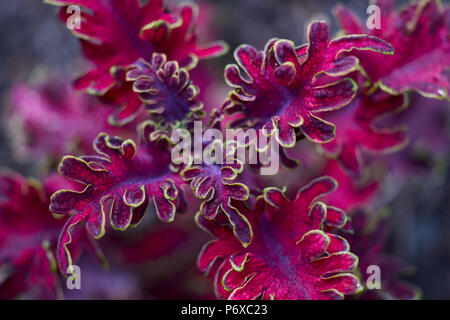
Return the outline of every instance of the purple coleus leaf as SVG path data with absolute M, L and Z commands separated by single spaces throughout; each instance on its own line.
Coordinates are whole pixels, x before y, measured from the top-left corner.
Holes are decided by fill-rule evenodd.
M 316 199 L 336 190 L 336 182 L 327 176 L 315 180 L 300 190 L 293 201 L 289 200 L 281 189 L 273 188 L 265 188 L 263 196 L 258 197 L 252 209 L 241 203 L 235 205 L 243 212 L 252 225 L 254 235 L 252 243 L 244 249 L 229 227 L 207 219 L 202 215 L 197 215 L 197 223 L 218 238 L 205 245 L 198 259 L 198 265 L 201 271 L 208 272 L 217 262 L 221 262 L 216 279 L 218 288 L 224 287 L 216 290 L 221 296 L 225 294 L 228 299 L 282 299 L 286 300 L 313 299 L 331 299 L 342 298 L 345 294 L 355 294 L 360 288 L 359 280 L 350 272 L 357 266 L 358 258 L 350 252 L 347 240 L 330 232 L 345 227 L 348 218 L 342 210 L 328 206 Z
M 151 122 L 146 122 L 140 126 L 141 143 L 137 149 L 133 140 L 124 140 L 101 133 L 94 142 L 94 147 L 99 155 L 78 157 L 65 156 L 59 166 L 59 171 L 63 177 L 79 183 L 84 186 L 84 191 L 61 190 L 52 195 L 50 208 L 53 213 L 70 215 L 60 235 L 58 244 L 57 257 L 60 269 L 64 272 L 71 263 L 71 258 L 67 246 L 71 241 L 71 230 L 80 223 L 84 223 L 89 234 L 95 238 L 101 238 L 105 232 L 105 226 L 108 214 L 112 228 L 124 230 L 141 222 L 149 202 L 153 204 L 160 219 L 166 222 L 170 222 L 175 218 L 176 206 L 180 191 L 179 186 L 182 182 L 176 170 L 171 164 L 169 144 L 166 138 L 155 135 L 155 124 Z
M 329 159 L 326 164 L 324 169 L 321 175 L 326 175 L 331 177 L 337 181 L 339 185 L 338 189 L 334 192 L 327 195 L 324 199 L 326 203 L 343 209 L 347 214 L 351 214 L 355 209 L 366 208 L 371 205 L 379 193 L 380 187 L 377 181 L 369 179 L 358 180 L 346 173 L 342 168 L 337 161 L 333 159 Z
M 132 120 L 140 110 L 141 103 L 138 97 L 131 89 L 131 85 L 125 82 L 124 76 L 127 66 L 136 62 L 139 58 L 150 59 L 153 52 L 165 53 L 169 60 L 178 61 L 181 66 L 190 69 L 195 67 L 198 59 L 210 58 L 223 54 L 227 49 L 225 43 L 217 42 L 199 46 L 195 32 L 196 18 L 196 6 L 192 4 L 187 4 L 172 11 L 167 9 L 164 5 L 163 0 L 149 0 L 145 5 L 139 0 L 45 0 L 49 3 L 62 6 L 60 13 L 61 19 L 65 23 L 70 19 L 71 13 L 66 10 L 69 5 L 78 5 L 83 8 L 80 26 L 72 31 L 80 39 L 84 55 L 95 65 L 93 69 L 76 81 L 75 87 L 93 94 L 101 96 L 107 101 L 120 106 L 119 110 L 110 117 L 110 122 L 117 125 L 121 125 Z
M 351 174 L 355 176 L 361 176 L 363 171 L 363 166 L 361 154 L 362 151 L 369 152 L 373 154 L 385 154 L 396 151 L 404 146 L 408 143 L 406 128 L 398 126 L 394 127 L 381 127 L 375 122 L 382 118 L 405 109 L 408 104 L 408 99 L 406 94 L 398 95 L 391 95 L 378 89 L 377 91 L 369 95 L 359 94 L 356 97 L 348 106 L 336 112 L 323 114 L 323 118 L 339 124 L 336 130 L 336 134 L 335 139 L 330 142 L 321 145 L 322 149 L 328 154 L 339 161 L 344 168 Z
M 380 7 L 380 28 L 368 29 L 365 23 L 358 18 L 353 12 L 342 6 L 335 7 L 335 12 L 337 19 L 346 34 L 367 34 L 376 36 L 387 41 L 393 45 L 396 53 L 392 56 L 384 56 L 377 54 L 368 55 L 363 52 L 350 52 L 349 54 L 356 56 L 369 78 L 371 83 L 390 93 L 397 94 L 409 90 L 416 91 L 425 96 L 443 99 L 447 99 L 450 86 L 449 78 L 450 72 L 450 9 L 448 5 L 443 5 L 437 0 L 424 0 L 411 4 L 396 13 L 393 0 L 379 0 L 374 3 Z
M 47 191 L 49 186 L 43 187 L 39 181 L 32 179 L 26 179 L 18 174 L 11 172 L 1 172 L 0 177 L 0 271 L 5 277 L 0 283 L 0 297 L 5 300 L 19 297 L 24 294 L 28 294 L 34 290 L 38 298 L 53 299 L 57 297 L 57 281 L 51 249 L 51 243 L 56 240 L 55 234 L 62 223 L 53 218 L 48 209 Z
M 239 160 L 234 157 L 236 149 L 235 144 L 228 143 L 225 147 L 219 140 L 214 140 L 211 145 L 211 150 L 222 150 L 223 160 L 223 164 L 211 163 L 194 164 L 189 166 L 181 172 L 181 176 L 185 181 L 189 181 L 192 189 L 197 198 L 204 200 L 200 207 L 200 213 L 205 218 L 211 220 L 217 218 L 223 220 L 225 214 L 234 234 L 243 246 L 248 246 L 252 240 L 252 228 L 245 216 L 232 204 L 232 199 L 242 201 L 247 200 L 249 195 L 249 190 L 247 186 L 241 183 L 233 182 L 244 169 L 244 164 Z
M 204 115 L 203 104 L 197 100 L 199 90 L 190 80 L 188 71 L 184 68 L 180 68 L 176 61 L 171 61 L 167 62 L 165 54 L 154 53 L 150 62 L 144 60 L 140 60 L 126 73 L 127 81 L 133 81 L 133 90 L 138 93 L 147 110 L 155 121 L 164 127 L 181 127 L 186 128 L 192 121 L 201 119 Z
M 336 110 L 350 103 L 356 94 L 357 85 L 350 77 L 336 82 L 317 82 L 322 75 L 334 77 L 345 75 L 357 69 L 357 59 L 343 54 L 352 49 L 376 51 L 386 54 L 392 54 L 393 50 L 389 43 L 377 38 L 363 35 L 355 35 L 340 37 L 330 41 L 330 33 L 328 25 L 324 22 L 313 22 L 309 28 L 307 45 L 295 48 L 292 41 L 273 39 L 268 42 L 264 51 L 259 51 L 248 45 L 240 46 L 235 52 L 235 58 L 239 65 L 246 73 L 241 74 L 237 65 L 228 65 L 224 75 L 229 85 L 236 89 L 230 93 L 229 101 L 223 105 L 229 114 L 240 114 L 239 118 L 233 121 L 232 126 L 263 128 L 271 134 L 275 131 L 277 139 L 283 147 L 292 147 L 296 141 L 295 128 L 299 128 L 304 135 L 313 142 L 324 143 L 333 139 L 335 134 L 335 126 L 317 116 L 317 112 Z
M 49 210 L 49 198 L 52 193 L 61 188 L 75 187 L 57 174 L 50 174 L 41 182 L 32 178 L 25 178 L 16 173 L 3 170 L 0 174 L 0 272 L 2 276 L 0 283 L 0 299 L 25 298 L 54 299 L 59 296 L 59 285 L 54 254 L 56 247 L 58 232 L 64 224 L 63 220 L 54 218 Z M 79 256 L 83 247 L 103 258 L 95 243 L 87 238 L 85 233 L 77 232 L 73 236 L 78 245 L 74 253 Z

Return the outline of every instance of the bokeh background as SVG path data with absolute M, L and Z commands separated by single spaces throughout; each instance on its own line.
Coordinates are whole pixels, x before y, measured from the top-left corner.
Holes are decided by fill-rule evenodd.
M 391 215 L 391 232 L 386 250 L 416 268 L 407 279 L 421 288 L 424 299 L 450 299 L 450 177 L 448 148 L 436 156 L 421 152 L 420 136 L 413 152 L 403 156 L 415 168 L 410 171 L 407 183 L 392 183 L 396 186 L 390 189 L 388 184 L 384 185 L 383 195 Z M 75 76 L 87 69 L 81 57 L 78 40 L 61 24 L 57 17 L 57 8 L 43 3 L 39 0 L 2 0 L 0 4 L 0 94 L 2 111 L 8 102 L 8 90 L 16 83 L 34 83 L 47 73 L 56 73 Z M 201 0 L 201 9 L 207 10 L 212 28 L 202 36 L 206 38 L 211 36 L 226 41 L 230 47 L 230 52 L 223 57 L 206 62 L 206 66 L 212 73 L 219 83 L 223 81 L 223 69 L 227 63 L 233 62 L 232 52 L 239 44 L 246 43 L 262 48 L 268 39 L 275 37 L 292 39 L 295 43 L 303 43 L 305 39 L 305 28 L 312 19 L 317 18 L 328 20 L 334 33 L 338 27 L 331 13 L 335 0 Z M 172 298 L 202 298 L 206 296 L 210 286 L 209 281 L 197 275 L 195 268 L 195 256 L 188 256 L 177 253 L 164 260 L 151 263 L 142 262 L 139 254 L 131 253 L 126 263 L 136 263 L 131 272 L 123 273 L 119 264 L 107 272 L 94 267 L 86 273 L 98 281 L 92 290 L 101 291 L 104 285 L 111 298 L 140 298 L 145 291 L 145 297 Z M 0 166 L 13 168 L 23 174 L 39 176 L 39 167 L 34 159 L 19 162 L 14 157 L 6 130 L 0 130 Z M 422 105 L 431 108 L 434 104 L 447 110 L 424 126 L 420 122 L 414 130 L 415 134 L 427 133 L 437 122 L 443 128 L 442 135 L 450 138 L 448 105 L 444 102 L 427 102 Z M 148 242 L 165 237 L 181 242 L 185 241 L 198 250 L 207 237 L 196 230 L 199 235 L 186 240 L 183 232 L 174 231 L 167 226 L 168 230 L 160 229 Z M 364 17 L 368 3 L 364 1 L 340 1 Z M 134 246 L 133 242 L 129 243 L 126 236 L 118 235 L 111 241 L 116 241 L 123 247 Z M 180 223 L 186 233 L 193 228 L 192 218 L 181 218 Z M 145 286 L 133 275 L 133 271 L 144 273 L 147 280 Z M 218 102 L 226 98 L 226 87 L 215 92 Z M 182 288 L 166 290 L 170 287 L 187 286 L 193 291 L 186 297 Z M 165 272 L 172 272 L 169 283 L 162 281 Z M 136 229 L 134 237 L 141 239 L 147 235 Z M 191 264 L 192 270 L 173 270 Z M 2 115 L 2 129 L 9 120 Z M 186 272 L 190 273 L 191 283 L 186 283 Z M 78 299 L 80 293 L 71 293 Z M 159 254 L 151 251 L 150 256 Z M 405 1 L 397 1 L 398 6 Z M 412 97 L 420 102 L 420 98 Z

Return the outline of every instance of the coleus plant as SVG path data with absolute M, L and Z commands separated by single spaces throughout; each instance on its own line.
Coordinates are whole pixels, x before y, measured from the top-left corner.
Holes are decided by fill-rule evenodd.
M 195 33 L 196 7 L 192 4 L 187 4 L 174 10 L 169 10 L 163 0 L 150 0 L 145 3 L 140 0 L 112 0 L 106 1 L 84 0 L 45 0 L 49 3 L 61 6 L 60 15 L 62 21 L 66 23 L 70 15 L 67 10 L 68 5 L 77 5 L 83 7 L 80 27 L 74 33 L 80 40 L 84 54 L 96 67 L 75 81 L 75 88 L 103 97 L 107 101 L 119 107 L 118 111 L 110 117 L 110 123 L 120 125 L 131 121 L 139 112 L 142 104 L 136 93 L 133 92 L 131 85 L 125 81 L 125 74 L 129 67 L 141 58 L 149 60 L 154 52 L 167 54 L 169 60 L 177 61 L 183 68 L 192 69 L 197 65 L 198 59 L 210 58 L 223 54 L 227 49 L 225 44 L 220 41 L 206 45 L 198 45 Z
M 232 183 L 243 170 L 244 166 L 241 160 L 235 158 L 236 144 L 231 142 L 224 146 L 218 141 L 213 141 L 213 145 L 214 149 L 222 150 L 224 162 L 222 165 L 213 163 L 212 164 L 192 165 L 182 171 L 181 175 L 184 181 L 189 181 L 196 198 L 205 199 L 200 206 L 199 213 L 207 219 L 212 220 L 218 215 L 226 215 L 231 224 L 234 235 L 241 243 L 245 247 L 251 243 L 253 234 L 251 225 L 246 217 L 232 203 L 233 200 L 247 200 L 249 196 L 249 190 L 247 186 L 241 183 Z
M 373 90 L 378 87 L 389 93 L 397 95 L 407 91 L 416 91 L 427 97 L 447 99 L 450 87 L 448 71 L 450 67 L 450 40 L 448 36 L 450 15 L 448 6 L 443 6 L 440 1 L 432 0 L 421 1 L 407 6 L 397 12 L 395 11 L 394 0 L 378 0 L 374 2 L 380 9 L 380 24 L 379 28 L 368 29 L 364 23 L 349 9 L 342 6 L 335 7 L 335 15 L 345 34 L 367 34 L 379 37 L 391 43 L 395 49 L 396 54 L 388 57 L 380 55 L 369 55 L 359 52 L 349 52 L 358 58 L 366 76 L 371 85 L 367 90 Z
M 56 236 L 55 231 L 61 227 L 60 221 L 53 219 L 48 210 L 48 196 L 55 190 L 54 186 L 48 184 L 43 187 L 37 180 L 28 180 L 13 172 L 1 172 L 1 191 L 3 198 L 0 204 L 2 213 L 0 223 L 1 232 L 0 241 L 1 254 L 0 261 L 2 273 L 6 275 L 6 279 L 1 285 L 2 298 L 12 298 L 26 294 L 33 289 L 40 291 L 42 297 L 51 298 L 57 296 L 57 281 L 55 265 L 51 247 L 55 244 Z
M 71 183 L 63 179 L 57 174 L 50 174 L 42 183 L 34 178 L 27 179 L 12 171 L 1 171 L 0 176 L 0 192 L 2 196 L 0 203 L 1 214 L 0 219 L 0 267 L 3 280 L 0 284 L 0 298 L 5 299 L 33 297 L 34 294 L 43 299 L 53 299 L 61 296 L 61 289 L 59 283 L 57 268 L 54 253 L 57 244 L 58 232 L 64 223 L 62 219 L 54 219 L 49 210 L 49 196 L 58 189 L 73 187 Z M 82 248 L 88 249 L 103 261 L 103 255 L 95 242 L 80 229 L 72 234 L 77 244 L 73 251 L 75 257 L 79 256 Z
M 191 74 L 199 59 L 214 57 L 224 53 L 227 47 L 220 41 L 201 47 L 195 31 L 196 9 L 192 4 L 168 7 L 162 0 L 45 0 L 62 7 L 59 14 L 63 22 L 68 20 L 67 6 L 76 5 L 82 7 L 80 27 L 73 32 L 80 39 L 83 55 L 94 65 L 89 72 L 75 81 L 74 88 L 100 97 L 103 104 L 94 104 L 93 111 L 86 112 L 84 103 L 73 103 L 73 109 L 55 108 L 53 99 L 44 99 L 37 113 L 57 119 L 75 114 L 92 121 L 92 125 L 80 125 L 73 136 L 84 139 L 92 134 L 93 125 L 97 134 L 92 147 L 83 147 L 84 155 L 64 156 L 57 169 L 65 180 L 44 193 L 22 177 L 3 175 L 0 221 L 0 275 L 9 270 L 44 274 L 46 292 L 54 296 L 56 279 L 51 271 L 54 255 L 61 274 L 68 275 L 82 243 L 88 242 L 99 252 L 92 241 L 104 236 L 108 226 L 121 231 L 138 226 L 150 210 L 162 221 L 169 223 L 188 208 L 185 196 L 193 203 L 189 210 L 199 226 L 216 237 L 202 248 L 198 260 L 199 270 L 210 275 L 218 299 L 340 299 L 346 296 L 368 296 L 363 271 L 367 264 L 380 262 L 389 268 L 390 264 L 379 258 L 383 237 L 360 241 L 362 223 L 354 211 L 367 209 L 379 196 L 378 181 L 360 179 L 363 175 L 362 150 L 385 153 L 395 151 L 407 143 L 406 131 L 398 126 L 378 126 L 379 118 L 404 109 L 408 102 L 408 91 L 417 91 L 429 98 L 447 99 L 449 66 L 449 9 L 432 0 L 410 5 L 397 14 L 390 1 L 378 1 L 382 11 L 382 29 L 367 31 L 354 15 L 342 7 L 335 9 L 345 35 L 332 39 L 327 22 L 313 21 L 308 28 L 307 43 L 299 45 L 285 39 L 271 39 L 262 52 L 249 45 L 240 45 L 233 54 L 237 63 L 225 67 L 225 80 L 232 89 L 223 105 L 208 114 L 199 98 L 199 89 Z M 325 159 L 320 178 L 285 189 L 267 185 L 262 188 L 251 180 L 242 179 L 242 173 L 248 169 L 242 159 L 235 157 L 237 148 L 251 149 L 258 141 L 253 140 L 241 145 L 235 141 L 203 140 L 201 146 L 209 144 L 221 152 L 220 163 L 198 162 L 190 156 L 181 165 L 171 157 L 175 144 L 170 135 L 179 128 L 192 133 L 194 121 L 203 121 L 206 129 L 225 130 L 225 124 L 238 129 L 262 129 L 266 136 L 275 138 L 282 148 L 293 150 L 303 142 L 315 146 L 339 161 Z M 389 288 L 374 297 L 415 298 L 414 294 L 399 294 L 395 279 L 398 271 L 397 266 L 389 274 Z M 97 121 L 108 119 L 113 126 L 139 123 L 136 135 L 127 130 L 103 132 L 106 128 Z M 29 246 L 2 249 L 23 232 L 32 239 Z M 288 159 L 283 150 L 280 154 L 285 165 L 293 170 L 302 170 L 302 159 Z M 11 297 L 28 290 L 22 283 L 5 282 L 9 287 Z M 25 118 L 19 99 L 12 102 L 10 109 Z M 61 141 L 49 140 L 47 151 L 67 152 L 58 148 Z M 67 128 L 57 126 L 53 134 L 67 137 Z M 104 103 L 117 109 L 112 115 L 103 114 Z M 66 96 L 57 98 L 61 104 L 70 102 L 73 92 L 69 91 Z M 53 214 L 65 216 L 64 222 L 51 217 L 48 207 Z M 30 123 L 22 121 L 29 132 L 36 118 Z M 149 242 L 138 247 L 148 250 Z M 23 213 L 31 216 L 17 220 Z M 357 254 L 362 257 L 359 270 Z M 353 214 L 357 225 L 352 226 Z
M 94 239 L 104 236 L 106 220 L 109 219 L 112 227 L 123 231 L 130 226 L 135 226 L 141 222 L 148 205 L 152 202 L 159 218 L 164 221 L 170 222 L 174 219 L 177 205 L 184 206 L 179 186 L 181 180 L 177 172 L 178 168 L 171 166 L 170 155 L 167 138 L 152 135 L 156 126 L 151 122 L 145 122 L 139 127 L 141 140 L 138 148 L 132 140 L 125 140 L 102 133 L 95 140 L 94 147 L 98 155 L 77 157 L 69 156 L 64 157 L 58 168 L 62 176 L 72 181 L 80 183 L 84 186 L 84 190 L 80 191 L 72 190 L 61 190 L 55 193 L 51 198 L 50 210 L 56 214 L 66 214 L 70 215 L 59 238 L 57 252 L 58 264 L 62 270 L 66 270 L 72 263 L 70 253 L 67 246 L 72 240 L 71 231 L 78 224 L 85 223 L 87 231 Z
M 408 138 L 405 128 L 400 125 L 388 128 L 380 128 L 377 123 L 382 118 L 397 113 L 408 106 L 407 92 L 415 91 L 426 97 L 448 99 L 450 59 L 450 41 L 448 36 L 450 19 L 449 9 L 442 6 L 439 1 L 429 0 L 406 6 L 398 14 L 395 9 L 393 0 L 378 0 L 373 3 L 379 7 L 380 27 L 370 29 L 350 10 L 342 6 L 335 6 L 335 14 L 344 34 L 367 34 L 379 37 L 391 43 L 395 50 L 395 54 L 388 56 L 376 53 L 370 55 L 365 52 L 349 51 L 350 55 L 357 57 L 362 72 L 353 74 L 353 78 L 360 84 L 357 96 L 349 107 L 335 114 L 325 115 L 325 119 L 337 121 L 340 116 L 342 125 L 337 130 L 337 138 L 321 147 L 329 155 L 337 158 L 350 174 L 361 177 L 363 170 L 362 151 L 385 154 L 396 151 L 405 146 Z
M 133 91 L 139 93 L 139 97 L 144 103 L 149 114 L 163 127 L 187 127 L 195 120 L 199 120 L 204 116 L 203 105 L 197 98 L 199 90 L 190 80 L 188 71 L 184 68 L 180 68 L 177 61 L 167 61 L 166 54 L 153 53 L 150 63 L 143 60 L 138 61 L 132 69 L 127 72 L 126 76 L 126 80 L 133 83 Z
M 218 259 L 221 264 L 217 271 L 220 276 L 215 279 L 217 288 L 222 286 L 229 299 L 334 299 L 357 292 L 361 288 L 358 280 L 354 275 L 347 273 L 354 269 L 357 264 L 357 257 L 348 251 L 350 245 L 341 237 L 330 232 L 342 228 L 347 224 L 347 217 L 343 211 L 334 207 L 329 207 L 316 199 L 333 191 L 338 184 L 328 176 L 315 180 L 300 190 L 293 201 L 286 198 L 283 190 L 271 187 L 264 189 L 264 195 L 257 198 L 253 208 L 248 208 L 242 204 L 236 204 L 249 220 L 254 228 L 254 240 L 248 248 L 244 248 L 234 235 L 229 227 L 211 222 L 200 215 L 197 216 L 197 223 L 218 238 L 207 243 L 200 254 L 198 262 L 200 270 L 207 272 Z
M 293 147 L 296 142 L 296 127 L 312 142 L 323 143 L 331 141 L 335 135 L 335 126 L 317 116 L 315 113 L 340 109 L 352 101 L 357 91 L 357 85 L 350 77 L 337 81 L 319 82 L 321 76 L 337 77 L 345 75 L 355 70 L 358 66 L 358 60 L 351 56 L 344 57 L 344 53 L 353 49 L 376 51 L 386 54 L 393 54 L 393 49 L 390 44 L 378 38 L 361 35 L 344 36 L 330 41 L 330 33 L 328 25 L 324 22 L 313 22 L 308 29 L 308 44 L 297 47 L 291 41 L 274 39 L 270 40 L 262 52 L 248 45 L 241 46 L 235 52 L 235 59 L 246 74 L 241 74 L 237 65 L 228 65 L 224 73 L 228 84 L 236 89 L 230 93 L 230 102 L 225 104 L 223 110 L 229 114 L 239 113 L 240 117 L 233 120 L 232 126 L 240 126 L 266 129 L 268 135 L 275 133 L 276 140 L 284 147 Z
M 395 127 L 381 127 L 378 123 L 381 119 L 401 111 L 407 107 L 408 103 L 408 98 L 406 94 L 398 95 L 391 95 L 379 90 L 369 95 L 366 95 L 359 92 L 349 106 L 337 112 L 324 114 L 324 118 L 341 124 L 336 130 L 336 136 L 332 141 L 322 144 L 321 147 L 325 154 L 332 158 L 337 158 L 338 160 L 348 173 L 360 177 L 363 173 L 364 166 L 362 157 L 363 153 L 382 154 L 390 153 L 400 149 L 408 143 L 408 135 L 405 126 L 399 125 Z
M 26 84 L 18 84 L 13 87 L 10 93 L 8 107 L 5 114 L 6 118 L 5 125 L 8 129 L 8 133 L 11 138 L 15 153 L 22 159 L 30 158 L 51 160 L 67 153 L 82 153 L 90 152 L 93 140 L 98 133 L 98 129 L 112 133 L 117 131 L 114 127 L 108 126 L 106 118 L 111 108 L 98 102 L 90 96 L 77 94 L 71 87 L 71 83 L 61 76 L 48 78 L 45 83 L 41 83 L 36 86 L 30 86 Z M 70 123 L 63 122 L 68 118 L 72 119 Z M 106 119 L 100 123 L 98 119 Z

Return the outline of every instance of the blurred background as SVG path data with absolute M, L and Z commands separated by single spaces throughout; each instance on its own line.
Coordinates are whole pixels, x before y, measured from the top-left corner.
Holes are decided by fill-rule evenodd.
M 448 143 L 450 138 L 448 103 L 425 100 L 413 95 L 419 106 L 444 110 L 434 119 L 442 129 L 439 134 L 445 146 L 431 155 L 423 150 L 427 147 L 418 137 L 407 151 L 389 157 L 393 163 L 400 158 L 413 168 L 405 174 L 409 180 L 396 181 L 395 170 L 404 170 L 393 165 L 389 168 L 394 172 L 390 180 L 383 185 L 384 204 L 389 207 L 391 231 L 388 241 L 387 251 L 415 268 L 407 279 L 422 289 L 423 299 L 450 299 L 450 179 Z M 38 0 L 0 1 L 0 94 L 2 111 L 8 103 L 8 90 L 16 83 L 38 83 L 43 76 L 49 73 L 61 76 L 69 75 L 73 78 L 87 68 L 80 55 L 79 42 L 58 20 L 56 7 L 44 4 Z M 292 39 L 297 44 L 304 43 L 306 34 L 305 28 L 312 19 L 318 18 L 327 20 L 335 34 L 337 28 L 331 9 L 338 2 L 329 0 L 202 0 L 197 2 L 207 15 L 213 30 L 204 30 L 200 35 L 204 40 L 221 39 L 229 43 L 230 49 L 228 55 L 204 63 L 219 85 L 212 101 L 224 101 L 227 91 L 223 81 L 223 69 L 226 64 L 233 62 L 232 52 L 240 44 L 247 43 L 262 49 L 267 41 L 273 37 Z M 131 252 L 124 261 L 134 266 L 131 272 L 123 272 L 119 265 L 113 266 L 107 274 L 95 266 L 87 273 L 99 281 L 94 290 L 101 291 L 102 284 L 113 292 L 109 297 L 118 298 L 156 297 L 161 298 L 199 298 L 210 297 L 211 286 L 207 279 L 200 276 L 195 269 L 195 255 L 179 254 L 183 249 L 156 263 L 145 263 L 141 254 Z M 148 242 L 161 241 L 161 236 L 172 240 L 174 249 L 178 243 L 191 246 L 198 252 L 202 244 L 208 237 L 193 227 L 192 217 L 183 217 L 177 222 L 182 230 L 166 226 L 150 236 L 142 232 L 142 228 L 132 231 L 136 240 L 149 236 Z M 0 166 L 13 168 L 25 175 L 39 176 L 39 167 L 32 157 L 21 161 L 14 158 L 11 144 L 6 130 L 0 130 Z M 367 1 L 344 1 L 338 1 L 350 7 L 362 17 L 366 16 Z M 111 241 L 116 241 L 125 248 L 135 246 L 126 235 L 115 235 Z M 427 134 L 430 128 L 422 126 L 423 122 L 412 128 L 416 135 Z M 171 292 L 160 289 L 168 287 L 173 286 L 190 287 L 189 295 L 180 287 Z M 138 272 L 144 272 L 148 283 L 144 285 L 134 276 Z M 171 266 L 170 283 L 159 281 Z M 192 230 L 198 234 L 187 241 L 185 237 Z M 148 252 L 148 257 L 159 257 L 160 252 Z M 189 270 L 171 270 L 177 267 L 182 268 L 188 265 L 193 266 Z M 186 272 L 191 275 L 189 284 L 184 282 Z M 2 129 L 9 120 L 3 116 Z M 76 299 L 81 293 L 71 292 Z M 407 1 L 397 1 L 398 6 Z M 433 125 L 430 119 L 427 126 Z

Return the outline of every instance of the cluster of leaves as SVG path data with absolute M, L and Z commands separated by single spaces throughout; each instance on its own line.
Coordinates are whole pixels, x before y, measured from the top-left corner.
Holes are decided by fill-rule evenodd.
M 89 72 L 74 81 L 75 89 L 98 96 L 101 103 L 74 100 L 67 91 L 57 90 L 58 95 L 47 93 L 60 84 L 53 81 L 45 88 L 31 92 L 25 88 L 15 89 L 9 112 L 18 118 L 36 143 L 21 145 L 28 153 L 59 154 L 66 152 L 97 153 L 93 155 L 64 156 L 57 167 L 64 180 L 55 182 L 43 191 L 34 180 L 28 181 L 17 175 L 2 175 L 0 213 L 0 270 L 8 270 L 8 280 L 0 285 L 14 288 L 14 296 L 26 290 L 15 274 L 26 272 L 33 274 L 27 288 L 39 280 L 46 294 L 56 294 L 53 253 L 61 273 L 66 275 L 82 243 L 88 243 L 99 256 L 99 250 L 92 241 L 103 236 L 109 226 L 122 231 L 139 224 L 147 212 L 154 211 L 159 219 L 169 223 L 187 208 L 186 195 L 202 201 L 195 218 L 197 225 L 216 237 L 202 248 L 198 260 L 198 269 L 212 276 L 217 298 L 234 299 L 338 299 L 348 295 L 373 298 L 361 284 L 363 272 L 357 272 L 359 255 L 360 269 L 377 262 L 390 269 L 388 286 L 378 297 L 413 298 L 417 296 L 412 287 L 394 282 L 399 266 L 380 255 L 378 231 L 368 234 L 362 232 L 366 220 L 353 213 L 368 210 L 379 189 L 375 181 L 360 185 L 366 171 L 362 160 L 363 152 L 380 153 L 394 152 L 409 141 L 406 128 L 398 126 L 380 127 L 377 120 L 393 113 L 407 112 L 409 91 L 415 91 L 428 98 L 448 99 L 450 66 L 450 8 L 441 6 L 437 0 L 425 0 L 397 12 L 390 0 L 378 0 L 381 11 L 381 29 L 367 30 L 355 14 L 343 7 L 336 7 L 336 15 L 342 29 L 342 35 L 332 40 L 327 22 L 315 21 L 309 25 L 306 44 L 298 45 L 286 39 L 270 39 L 262 51 L 245 44 L 234 51 L 236 63 L 225 67 L 225 81 L 232 88 L 224 104 L 207 115 L 190 72 L 197 67 L 198 60 L 217 56 L 226 52 L 227 46 L 219 41 L 205 45 L 198 44 L 196 32 L 197 8 L 191 4 L 169 8 L 162 0 L 72 0 L 46 0 L 59 6 L 62 22 L 68 19 L 67 6 L 75 4 L 82 8 L 82 24 L 73 34 L 80 39 L 83 55 L 94 65 Z M 188 161 L 181 165 L 172 162 L 173 143 L 169 138 L 174 129 L 193 130 L 193 121 L 205 119 L 209 125 L 223 130 L 226 123 L 235 129 L 264 129 L 267 136 L 273 136 L 285 151 L 292 150 L 302 141 L 319 147 L 320 154 L 331 158 L 321 176 L 311 181 L 298 181 L 288 190 L 265 185 L 261 188 L 247 177 L 245 163 L 233 157 L 237 144 L 214 142 L 223 155 L 223 165 Z M 80 137 L 82 144 L 78 149 L 66 149 L 74 136 Z M 90 148 L 85 142 L 92 137 L 92 126 L 99 133 Z M 62 124 L 62 118 L 71 117 L 76 122 L 73 128 Z M 48 207 L 53 214 L 66 216 L 66 221 L 52 219 Z M 34 111 L 27 107 L 27 101 L 35 101 Z M 114 113 L 105 112 L 105 104 L 115 109 Z M 129 139 L 136 135 L 129 127 L 138 129 L 136 139 Z M 9 246 L 20 237 L 19 245 Z M 58 238 L 53 228 L 61 230 Z M 53 142 L 46 137 L 59 137 Z M 303 158 L 299 156 L 301 172 Z M 298 190 L 294 198 L 288 195 Z

